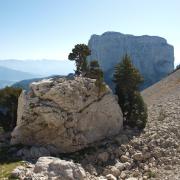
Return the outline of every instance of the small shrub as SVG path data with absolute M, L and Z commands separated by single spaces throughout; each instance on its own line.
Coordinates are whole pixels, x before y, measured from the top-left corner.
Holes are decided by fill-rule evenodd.
M 156 173 L 154 171 L 150 170 L 148 173 L 148 177 L 151 178 L 155 178 L 156 177 Z
M 18 88 L 7 87 L 1 90 L 0 91 L 0 125 L 5 131 L 9 131 L 13 130 L 13 129 L 16 125 L 17 118 L 17 114 L 18 98 L 22 90 Z
M 177 65 L 175 69 L 171 72 L 167 75 L 170 75 L 180 69 L 180 64 L 178 65 Z
M 176 66 L 175 70 L 176 70 L 180 69 L 180 64 Z
M 163 110 L 162 108 L 159 113 L 158 120 L 159 121 L 163 121 L 166 117 L 166 115 L 164 111 Z
M 98 61 L 94 60 L 95 61 L 91 61 L 89 67 L 88 73 L 87 73 L 86 77 L 94 79 L 96 79 L 95 85 L 98 87 L 98 95 L 100 96 L 101 93 L 105 90 L 104 77 L 103 71 L 101 70 L 99 65 Z

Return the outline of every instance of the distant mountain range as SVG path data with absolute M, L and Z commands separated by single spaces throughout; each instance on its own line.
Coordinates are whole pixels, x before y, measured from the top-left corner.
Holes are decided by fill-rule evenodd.
M 59 75 L 44 77 L 40 78 L 36 78 L 25 80 L 20 81 L 15 83 L 15 84 L 12 85 L 12 87 L 21 88 L 27 91 L 31 90 L 30 89 L 30 84 L 33 82 L 42 81 L 40 80 L 47 79 L 52 78 L 52 79 L 65 77 L 70 79 L 74 77 L 74 75 L 75 74 L 71 73 L 66 76 Z
M 4 87 L 12 85 L 14 82 L 12 81 L 4 80 L 0 80 L 0 89 L 4 88 Z
M 19 60 L 13 59 L 11 60 L 0 60 L 0 66 L 1 66 L 16 70 L 30 73 L 31 74 L 38 74 L 42 76 L 61 75 L 66 75 L 75 71 L 72 70 L 76 69 L 74 67 L 74 62 L 72 62 L 68 60 Z
M 26 84 L 26 89 L 29 83 L 27 82 L 34 80 L 38 80 L 39 78 L 52 76 L 55 75 L 66 75 L 73 72 L 74 67 L 74 63 L 70 61 L 66 60 L 17 60 L 0 60 L 0 88 L 2 88 L 6 86 L 9 86 L 23 80 L 27 80 L 22 82 L 22 84 Z
M 6 86 L 8 86 L 18 81 L 20 81 L 26 79 L 31 79 L 36 77 L 40 77 L 40 75 L 31 74 L 26 72 L 16 70 L 0 66 L 0 88 L 2 88 Z

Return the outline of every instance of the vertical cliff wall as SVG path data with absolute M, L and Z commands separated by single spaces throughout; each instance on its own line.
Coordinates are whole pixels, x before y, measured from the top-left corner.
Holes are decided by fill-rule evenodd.
M 90 55 L 89 60 L 98 60 L 100 65 L 103 70 L 105 74 L 105 81 L 113 88 L 112 78 L 114 69 L 114 66 L 122 60 L 122 58 L 126 53 L 130 55 L 133 63 L 139 70 L 143 76 L 145 81 L 141 88 L 145 88 L 151 85 L 160 80 L 164 77 L 174 69 L 174 49 L 172 45 L 169 45 L 165 39 L 160 37 L 143 35 L 145 36 L 139 36 L 127 35 L 116 32 L 107 32 L 101 35 L 92 35 L 89 41 L 88 45 L 92 52 L 91 57 Z

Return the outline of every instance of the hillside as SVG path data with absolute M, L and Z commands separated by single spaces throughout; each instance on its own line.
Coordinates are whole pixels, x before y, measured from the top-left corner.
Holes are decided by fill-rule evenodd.
M 12 69 L 1 66 L 0 67 L 0 88 L 2 88 L 6 86 L 8 86 L 18 81 L 20 81 L 26 79 L 31 79 L 36 77 L 40 77 L 41 76 L 25 72 Z
M 180 179 L 180 130 L 179 132 L 180 126 L 180 70 L 178 70 L 159 82 L 150 87 L 146 89 L 142 92 L 143 97 L 148 106 L 148 124 L 146 128 L 147 134 L 149 133 L 149 137 L 146 139 L 149 139 L 151 143 L 157 145 L 152 149 L 157 155 L 156 159 L 158 171 L 158 179 L 162 179 L 175 180 Z
M 178 70 L 168 76 L 157 83 L 148 88 L 143 91 L 142 90 L 142 95 L 147 104 L 151 104 L 156 103 L 163 100 L 163 98 L 165 98 L 172 95 L 176 95 L 178 96 L 180 92 L 180 70 Z

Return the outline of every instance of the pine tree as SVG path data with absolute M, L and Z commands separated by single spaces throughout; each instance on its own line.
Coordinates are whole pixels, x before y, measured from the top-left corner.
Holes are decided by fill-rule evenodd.
M 80 74 L 84 76 L 88 70 L 88 64 L 86 59 L 91 53 L 91 52 L 87 45 L 83 44 L 78 44 L 71 50 L 73 51 L 69 54 L 68 59 L 74 61 L 75 61 L 76 67 L 75 73 L 76 75 L 80 75 Z
M 141 76 L 139 72 L 133 65 L 129 56 L 126 54 L 123 58 L 121 62 L 115 67 L 114 77 L 115 87 L 115 93 L 118 97 L 118 101 L 123 113 L 124 119 L 124 124 L 132 127 L 136 126 L 139 128 L 144 128 L 146 123 L 147 115 L 147 109 L 145 104 L 139 92 L 139 85 L 143 82 L 143 78 Z
M 87 75 L 87 77 L 94 79 L 96 79 L 96 82 L 95 83 L 98 88 L 98 93 L 99 97 L 102 91 L 103 92 L 105 88 L 104 79 L 103 71 L 101 70 L 99 65 L 98 61 L 94 60 L 95 61 L 91 61 L 89 67 L 89 71 Z
M 140 129 L 143 129 L 145 126 L 147 122 L 147 116 L 148 118 L 147 111 L 147 107 L 143 100 L 142 96 L 141 95 L 138 91 L 135 91 L 134 94 L 132 101 L 132 108 L 130 116 L 128 118 L 130 119 L 127 119 L 127 123 L 126 124 L 130 125 L 132 127 L 136 126 Z

